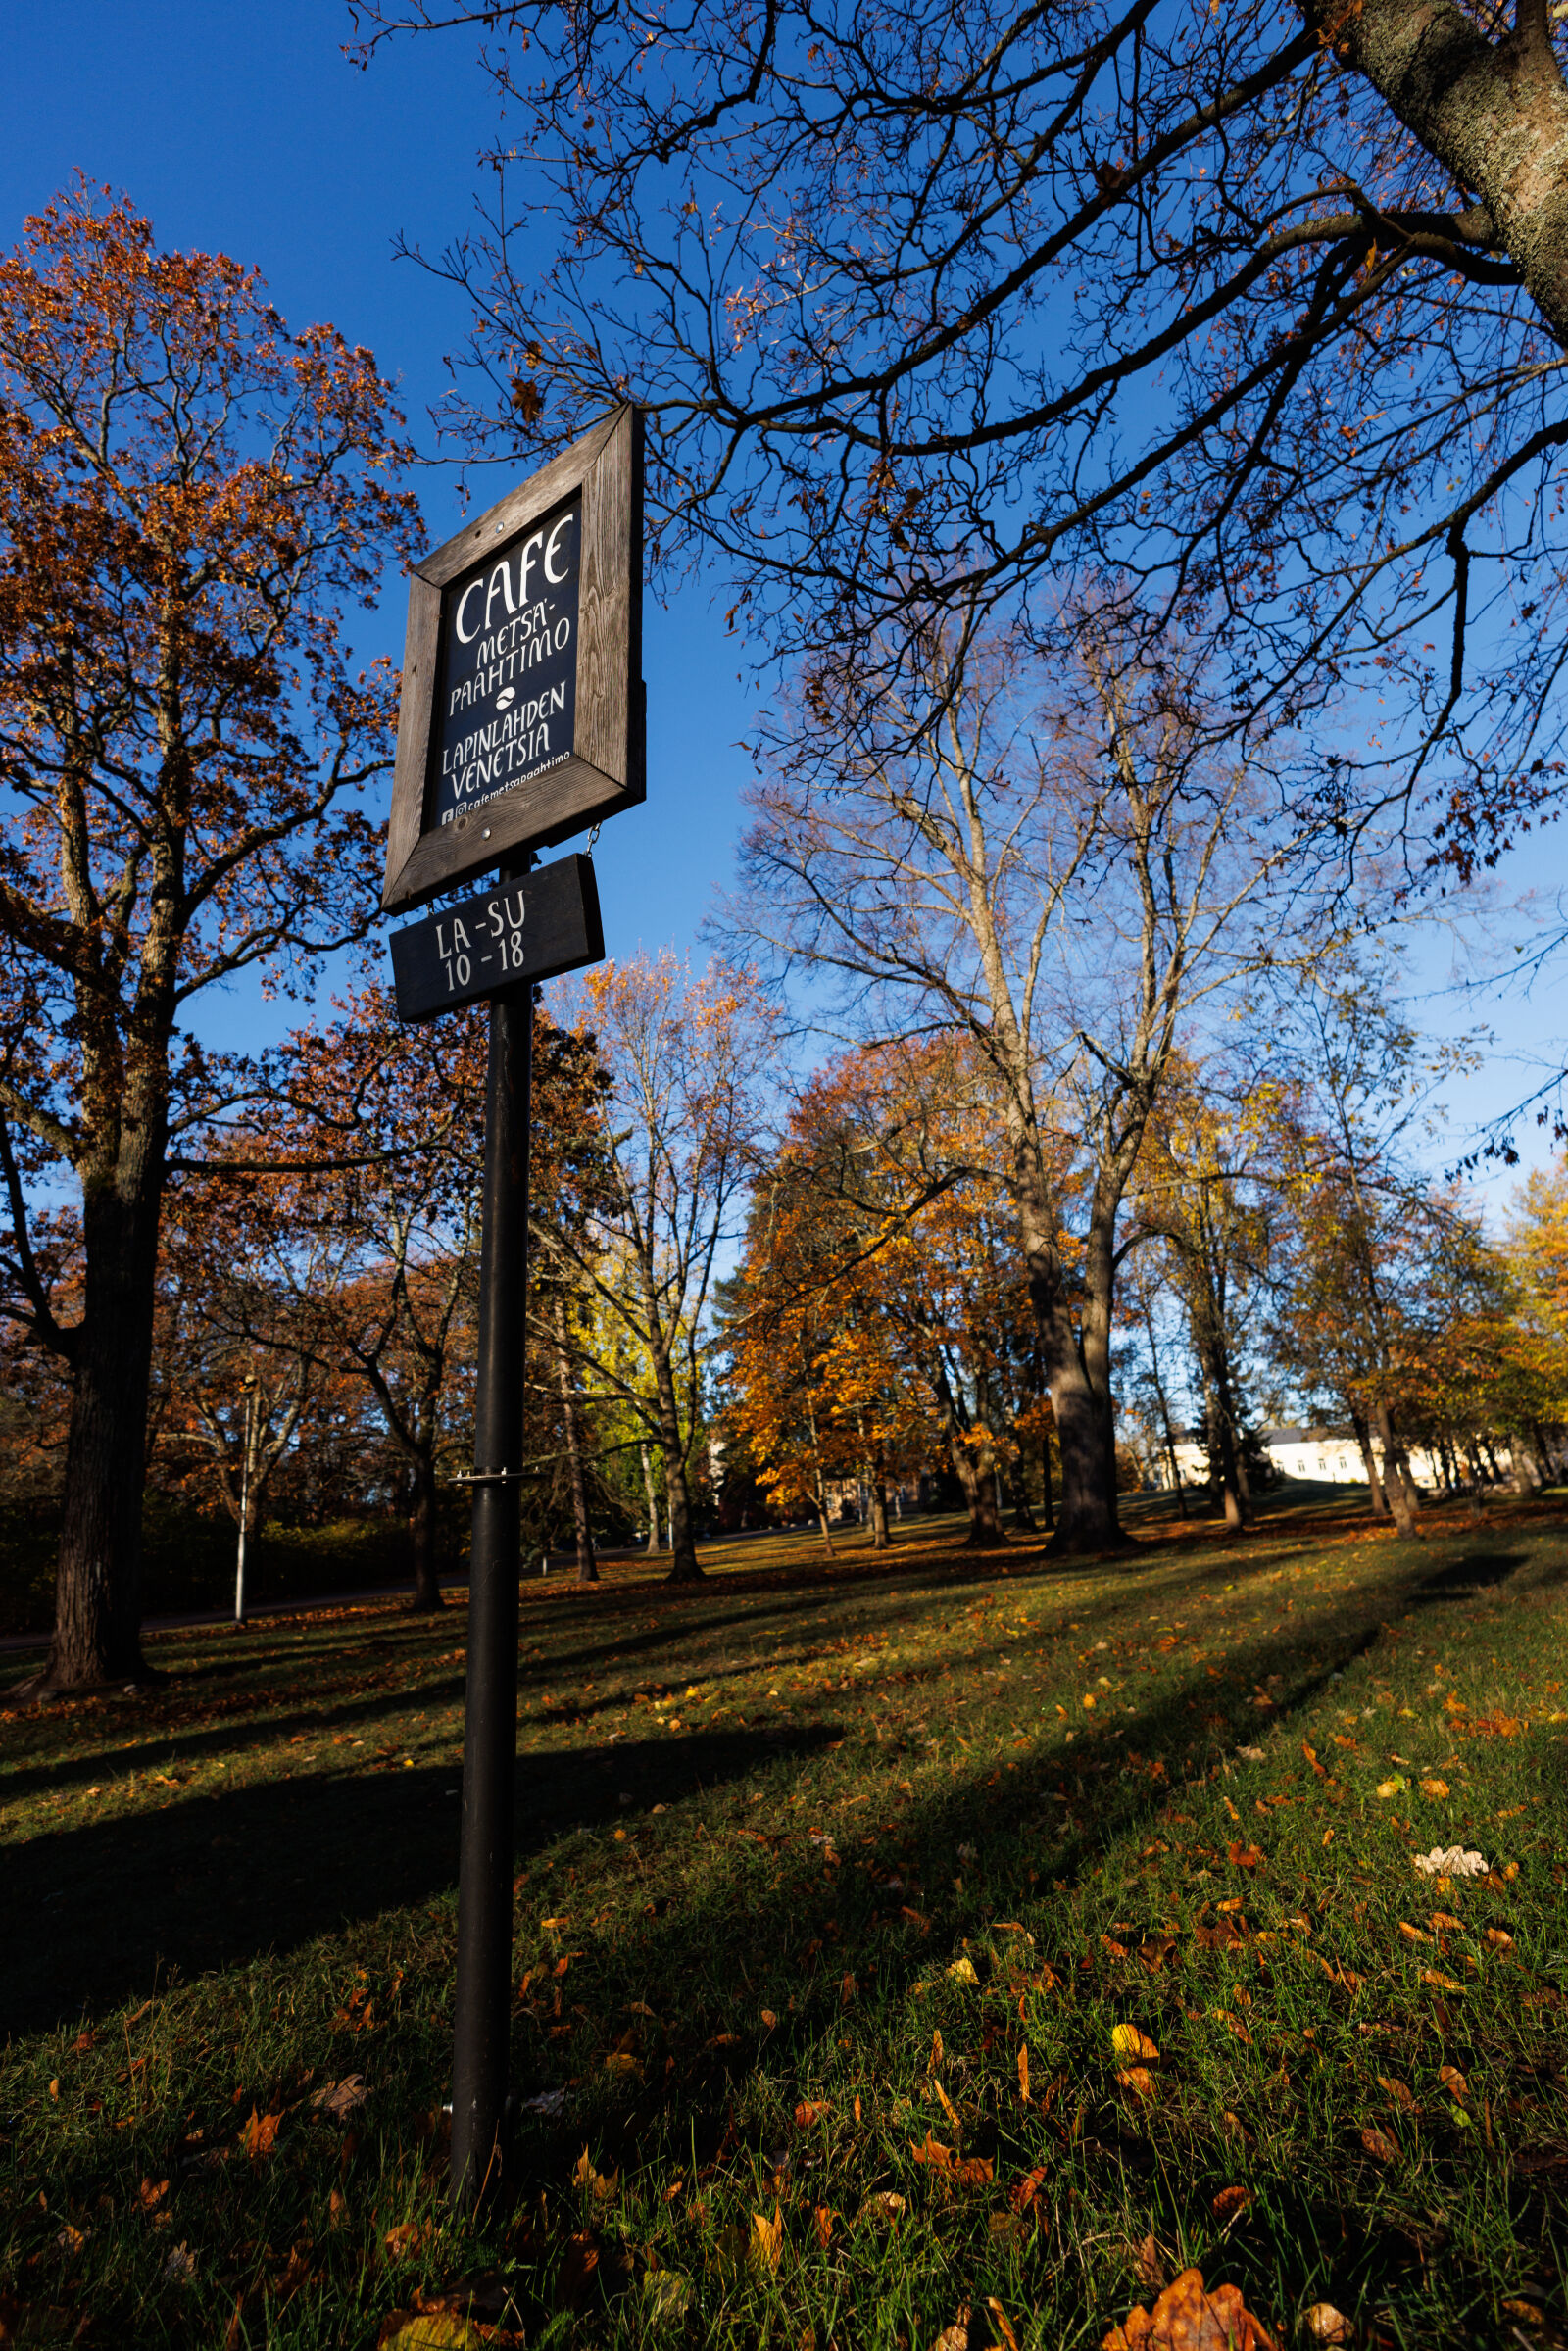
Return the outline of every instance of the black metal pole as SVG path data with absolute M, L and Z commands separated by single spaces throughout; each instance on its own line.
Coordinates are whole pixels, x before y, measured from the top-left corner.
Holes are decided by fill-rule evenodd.
M 519 1485 L 522 1440 L 533 987 L 526 984 L 491 1003 L 488 1069 L 467 1646 L 450 2174 L 453 2203 L 470 2208 L 498 2185 L 502 2166 L 510 2035 L 519 1552 Z

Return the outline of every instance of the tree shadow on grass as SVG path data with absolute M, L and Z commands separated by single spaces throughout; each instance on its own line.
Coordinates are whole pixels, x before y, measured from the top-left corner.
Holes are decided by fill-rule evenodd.
M 152 1991 L 156 1982 L 232 1967 L 270 1950 L 287 1950 L 352 1922 L 445 1895 L 456 1884 L 462 1772 L 456 1765 L 343 1776 L 305 1773 L 35 1837 L 8 1848 L 5 1866 L 9 1929 L 0 1955 L 0 2041 L 69 2022 Z M 743 1777 L 781 1753 L 808 1754 L 834 1735 L 824 1727 L 792 1734 L 697 1734 L 679 1740 L 634 1742 L 518 1758 L 515 1847 L 520 1860 L 573 1829 L 592 1829 L 623 1817 L 621 1797 L 672 1804 L 700 1789 Z

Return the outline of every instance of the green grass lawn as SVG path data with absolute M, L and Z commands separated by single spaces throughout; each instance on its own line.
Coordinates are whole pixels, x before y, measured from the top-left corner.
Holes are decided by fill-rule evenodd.
M 515 1962 L 516 2198 L 475 2226 L 446 2219 L 442 2107 L 450 2043 L 465 1621 L 371 1607 L 159 1641 L 157 1694 L 0 1710 L 0 2342 L 245 2346 L 736 2342 L 802 2351 L 1096 2345 L 1186 2265 L 1238 2288 L 1277 2342 L 1308 2341 L 1304 2311 L 1330 2301 L 1371 2345 L 1563 2341 L 1568 2167 L 1568 1528 L 1547 1507 L 1431 1519 L 1419 1544 L 1373 1533 L 1352 1500 L 1297 1498 L 1240 1543 L 1136 1509 L 1143 1546 L 1124 1560 L 1058 1566 L 1030 1542 L 969 1554 L 950 1526 L 822 1563 L 813 1538 L 710 1546 L 707 1586 L 674 1593 L 644 1564 L 611 1568 L 603 1588 L 523 1587 Z M 1460 1844 L 1485 1856 L 1483 1878 L 1422 1877 L 1412 1856 Z

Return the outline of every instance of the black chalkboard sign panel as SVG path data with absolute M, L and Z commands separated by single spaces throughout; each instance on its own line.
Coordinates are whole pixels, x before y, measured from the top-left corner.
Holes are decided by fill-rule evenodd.
M 440 667 L 432 731 L 425 829 L 451 823 L 566 761 L 575 748 L 582 500 L 580 493 L 556 514 L 548 515 L 452 582 L 441 593 Z
M 566 857 L 518 879 L 498 884 L 390 937 L 398 1015 L 406 1023 L 417 1022 L 521 984 L 546 980 L 604 959 L 604 945 L 595 872 L 591 859 L 581 855 Z

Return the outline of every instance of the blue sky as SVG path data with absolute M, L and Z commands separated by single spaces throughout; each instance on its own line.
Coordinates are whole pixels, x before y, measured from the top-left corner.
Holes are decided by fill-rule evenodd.
M 425 412 L 444 387 L 443 356 L 463 339 L 463 298 L 392 251 L 398 231 L 435 253 L 467 226 L 492 96 L 466 38 L 393 47 L 364 73 L 344 59 L 349 11 L 331 0 L 82 0 L 71 9 L 12 1 L 1 11 L 7 64 L 0 112 L 0 247 L 15 245 L 24 220 L 80 170 L 124 191 L 153 220 L 162 245 L 223 251 L 263 271 L 275 304 L 293 326 L 323 318 L 373 350 L 424 450 L 435 450 Z M 646 609 L 644 664 L 649 686 L 649 801 L 607 825 L 595 855 L 610 953 L 691 945 L 716 885 L 727 880 L 748 763 L 738 745 L 755 700 L 738 682 L 739 657 L 705 590 L 687 588 L 676 610 Z M 256 1044 L 295 1018 L 246 990 L 203 1010 L 200 1029 L 215 1042 Z M 456 474 L 437 466 L 417 481 L 431 540 L 444 539 L 461 519 Z M 392 583 L 359 650 L 401 658 L 405 592 Z M 480 495 L 500 495 L 506 478 L 498 473 Z
M 467 34 L 390 47 L 363 73 L 341 54 L 351 27 L 340 0 L 82 0 L 72 9 L 11 3 L 4 16 L 7 72 L 0 109 L 0 244 L 14 244 L 25 213 L 42 205 L 77 168 L 125 191 L 152 219 L 165 245 L 223 250 L 263 270 L 277 306 L 295 325 L 324 318 L 375 351 L 425 449 L 434 449 L 425 411 L 444 386 L 443 358 L 464 336 L 462 297 L 392 252 L 398 232 L 435 253 L 467 226 L 492 102 Z M 754 701 L 737 676 L 741 657 L 705 590 L 687 588 L 670 612 L 648 608 L 645 659 L 649 689 L 649 800 L 607 827 L 596 856 L 610 952 L 692 946 L 716 888 L 727 881 L 748 763 L 739 746 Z M 1452 1112 L 1460 1130 L 1503 1108 L 1537 1082 L 1529 1059 L 1551 1053 L 1562 1030 L 1560 962 L 1526 996 L 1484 991 L 1463 1002 L 1442 993 L 1448 954 L 1435 931 L 1418 952 L 1421 1023 L 1452 1032 L 1490 1022 L 1502 1049 L 1484 1072 L 1451 1090 Z M 1511 861 L 1490 928 L 1505 940 L 1522 925 L 1503 909 L 1509 891 L 1532 887 L 1547 900 L 1563 886 L 1563 841 L 1548 831 Z M 202 1031 L 216 1042 L 257 1043 L 295 1016 L 244 992 L 204 1013 Z M 455 475 L 437 466 L 419 484 L 432 539 L 445 537 L 460 517 Z M 394 583 L 361 650 L 401 654 L 404 592 Z M 1531 1158 L 1546 1154 L 1528 1129 Z

